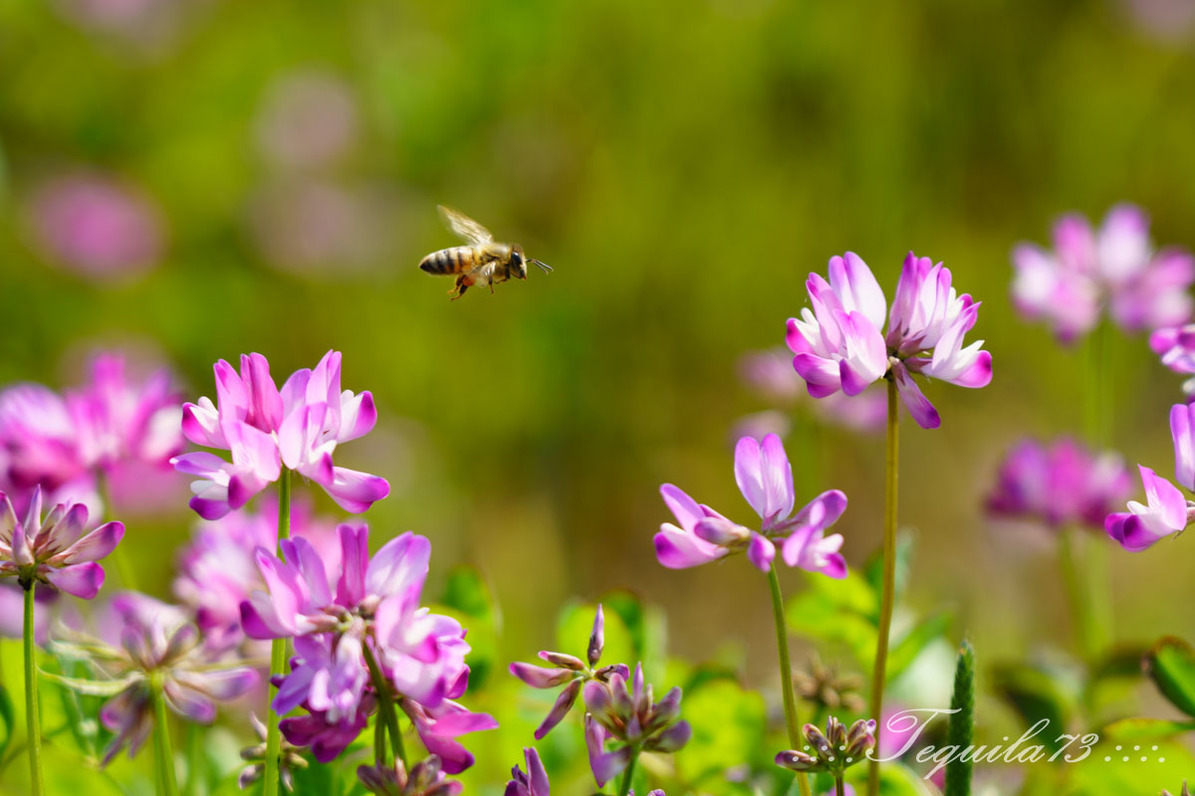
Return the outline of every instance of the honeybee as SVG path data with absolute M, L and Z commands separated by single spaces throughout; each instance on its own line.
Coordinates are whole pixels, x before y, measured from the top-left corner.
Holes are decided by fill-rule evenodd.
M 493 285 L 513 278 L 527 279 L 527 262 L 533 263 L 547 273 L 554 269 L 539 260 L 526 258 L 521 245 L 495 242 L 489 230 L 461 213 L 441 205 L 437 205 L 440 215 L 447 228 L 469 244 L 440 250 L 425 256 L 418 266 L 429 274 L 457 275 L 455 284 L 449 293 L 453 300 L 461 298 L 469 287 L 476 285 L 488 286 L 493 294 Z

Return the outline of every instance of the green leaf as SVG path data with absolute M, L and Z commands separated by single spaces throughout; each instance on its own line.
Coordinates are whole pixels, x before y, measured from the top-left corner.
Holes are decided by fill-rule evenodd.
M 294 769 L 295 793 L 302 794 L 327 794 L 331 796 L 342 793 L 345 789 L 342 784 L 344 764 L 338 759 L 326 764 L 320 763 L 312 759 L 308 759 L 308 766 Z
M 790 600 L 786 608 L 786 622 L 793 633 L 820 642 L 824 645 L 839 645 L 850 651 L 857 667 L 870 666 L 874 653 L 877 636 L 878 599 L 865 579 L 852 571 L 845 579 L 810 578 L 808 588 Z
M 1175 637 L 1164 637 L 1152 647 L 1143 660 L 1144 669 L 1148 677 L 1153 680 L 1159 691 L 1178 709 L 1189 716 L 1195 717 L 1195 652 L 1187 642 Z
M 663 613 L 657 608 L 643 604 L 639 597 L 628 591 L 619 590 L 604 594 L 601 599 L 607 618 L 613 613 L 620 617 L 630 633 L 634 660 L 643 662 L 646 671 L 656 672 L 663 666 L 666 643 L 666 622 Z
M 1042 719 L 1048 720 L 1047 728 L 1061 728 L 1069 725 L 1070 701 L 1063 686 L 1053 674 L 1042 669 L 1021 664 L 1010 664 L 998 667 L 993 672 L 993 688 L 997 695 L 1008 703 L 1021 717 L 1027 726 L 1031 727 Z M 1062 746 L 1055 734 L 1041 733 L 1036 740 L 1049 747 L 1051 751 L 1056 751 Z
M 1195 729 L 1195 722 L 1187 722 L 1142 718 L 1127 718 L 1110 723 L 1099 732 L 1102 739 L 1131 743 L 1148 742 L 1166 739 Z
M 123 678 L 111 680 L 96 680 L 68 677 L 43 670 L 39 671 L 41 677 L 78 693 L 93 696 L 109 697 L 114 696 L 142 678 L 140 675 L 133 675 Z
M 454 568 L 448 575 L 443 601 L 446 612 L 458 620 L 468 631 L 468 640 L 471 650 L 467 658 L 470 669 L 470 688 L 481 688 L 494 669 L 498 656 L 498 639 L 500 634 L 501 616 L 490 589 L 476 568 L 463 565 Z
M 489 587 L 475 566 L 461 565 L 452 569 L 448 575 L 442 603 L 473 619 L 488 622 L 496 625 L 498 620 L 498 612 Z
M 749 759 L 763 745 L 766 722 L 766 708 L 762 697 L 757 693 L 745 690 L 736 683 L 726 679 L 707 680 L 701 687 L 684 692 L 681 708 L 682 717 L 690 723 L 693 733 L 690 742 L 676 754 L 676 765 L 689 783 L 695 785 L 707 777 L 720 777 L 725 770 L 738 765 Z
M 890 653 L 887 669 L 888 680 L 892 680 L 900 676 L 930 644 L 945 636 L 954 618 L 948 613 L 938 613 L 924 620 L 903 636 Z
M 951 710 L 958 711 L 950 715 L 947 736 L 947 745 L 963 751 L 972 745 L 974 722 L 975 684 L 975 665 L 973 648 L 964 640 L 959 652 L 951 704 Z M 970 759 L 964 760 L 959 757 L 951 757 L 947 765 L 945 775 L 945 796 L 970 796 L 973 763 Z
M 15 718 L 14 707 L 7 689 L 0 683 L 0 719 L 3 723 L 4 736 L 0 743 L 0 759 L 2 759 L 12 739 L 15 723 Z

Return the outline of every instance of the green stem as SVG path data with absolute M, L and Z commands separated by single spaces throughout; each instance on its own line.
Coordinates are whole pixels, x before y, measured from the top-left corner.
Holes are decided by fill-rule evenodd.
M 883 553 L 883 574 L 881 598 L 881 607 L 869 710 L 870 717 L 877 721 L 876 736 L 877 748 L 882 727 L 883 694 L 886 682 L 886 671 L 892 615 L 894 607 L 898 476 L 898 397 L 896 379 L 890 376 L 888 384 L 886 451 L 886 490 Z M 869 762 L 868 796 L 879 796 L 879 761 L 876 757 Z
M 281 734 L 279 728 L 279 717 L 268 703 L 266 712 L 267 722 L 266 755 L 264 763 L 262 796 L 277 796 L 279 788 L 279 762 L 281 747 Z M 290 514 L 291 471 L 284 467 L 280 475 L 278 491 L 278 542 L 276 553 L 280 560 L 285 558 L 280 543 L 289 538 Z M 274 676 L 283 674 L 287 660 L 287 643 L 285 638 L 275 638 L 271 646 L 271 681 Z M 272 684 L 267 692 L 271 701 L 277 690 Z
M 777 640 L 783 701 L 785 710 L 786 727 L 790 748 L 795 750 L 801 748 L 801 738 L 794 691 L 784 604 L 776 566 L 774 559 L 769 570 L 769 581 Z M 810 796 L 811 792 L 807 775 L 803 772 L 798 772 L 796 776 L 801 796 Z
M 1093 663 L 1102 648 L 1103 641 L 1101 622 L 1093 602 L 1083 552 L 1090 552 L 1091 545 L 1086 545 L 1086 550 L 1079 550 L 1079 541 L 1076 537 L 1082 532 L 1075 528 L 1065 528 L 1060 530 L 1058 545 L 1059 562 L 1067 594 L 1071 607 L 1078 649 L 1084 660 Z
M 1115 413 L 1115 389 L 1119 381 L 1116 331 L 1110 321 L 1105 320 L 1089 335 L 1085 353 L 1083 402 L 1086 439 L 1096 453 L 1108 449 L 1113 444 Z M 1113 611 L 1107 545 L 1087 544 L 1075 562 L 1082 591 L 1080 592 L 1087 615 L 1088 646 L 1083 652 L 1093 655 L 1105 649 L 1113 637 Z M 1100 540 L 1107 542 L 1101 533 Z
M 203 740 L 199 725 L 188 723 L 186 727 L 186 747 L 187 769 L 183 789 L 184 796 L 197 796 L 200 792 L 200 787 L 202 776 L 201 770 L 204 766 L 204 755 Z
M 621 784 L 619 788 L 619 796 L 627 796 L 630 792 L 634 770 L 636 765 L 638 754 L 637 748 L 632 747 L 630 759 L 624 773 Z
M 363 647 L 364 657 L 373 682 L 378 702 L 379 725 L 384 725 L 391 739 L 392 752 L 396 760 L 402 761 L 405 769 L 411 771 L 407 760 L 389 683 L 379 667 L 370 647 L 366 643 Z M 376 762 L 380 765 L 385 763 L 385 747 L 375 746 Z
M 35 581 L 24 585 L 24 629 L 23 633 L 25 694 L 27 725 L 27 746 L 30 764 L 30 793 L 34 796 L 43 796 L 45 791 L 40 758 L 41 740 L 40 721 L 38 703 L 38 679 L 35 661 L 36 644 L 34 638 L 34 607 Z
M 835 778 L 835 782 L 836 796 L 845 796 L 845 785 L 843 777 L 841 773 L 838 773 Z
M 160 796 L 177 796 L 178 789 L 165 700 L 160 680 L 155 677 L 152 682 L 152 698 L 155 713 L 154 732 L 154 747 L 160 786 Z

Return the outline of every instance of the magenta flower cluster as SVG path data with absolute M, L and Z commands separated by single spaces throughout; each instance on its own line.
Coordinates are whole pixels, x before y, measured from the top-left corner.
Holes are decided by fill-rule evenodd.
M 658 560 L 663 566 L 675 569 L 695 566 L 716 560 L 734 552 L 745 552 L 750 562 L 764 573 L 770 569 L 779 543 L 782 560 L 788 565 L 840 578 L 847 574 L 845 561 L 839 551 L 843 540 L 840 534 L 825 535 L 825 530 L 836 522 L 846 508 L 846 496 L 836 489 L 823 492 L 794 514 L 795 496 L 791 466 L 780 439 L 768 434 L 761 443 L 749 437 L 740 438 L 735 451 L 735 478 L 741 493 L 760 518 L 759 530 L 739 525 L 706 505 L 697 503 L 680 489 L 670 484 L 661 486 L 661 495 L 679 524 L 663 523 L 654 540 Z
M 193 476 L 191 507 L 205 519 L 216 519 L 245 505 L 249 499 L 279 478 L 283 467 L 299 473 L 320 485 L 340 507 L 351 513 L 361 513 L 389 493 L 389 484 L 380 477 L 333 465 L 332 455 L 338 444 L 366 435 L 377 420 L 372 394 L 341 391 L 341 353 L 329 350 L 313 370 L 299 369 L 279 389 L 270 375 L 268 361 L 259 354 L 242 355 L 240 373 L 222 359 L 215 366 L 217 403 L 205 397 L 183 406 L 182 428 L 187 438 L 198 445 L 230 451 L 231 462 L 207 452 L 186 453 L 171 460 L 178 470 Z
M 255 591 L 267 587 L 258 569 L 255 552 L 259 547 L 274 551 L 277 544 L 277 504 L 265 503 L 254 512 L 247 508 L 229 514 L 218 520 L 199 523 L 179 559 L 179 572 L 174 582 L 174 592 L 180 603 L 191 611 L 207 645 L 222 649 L 230 649 L 243 645 L 246 639 L 241 627 L 240 606 Z M 340 571 L 340 544 L 336 531 L 336 523 L 328 518 L 312 516 L 308 502 L 292 499 L 290 514 L 290 536 L 305 538 L 318 552 L 329 572 Z
M 316 548 L 304 538 L 281 541 L 284 560 L 263 547 L 256 551 L 257 562 L 269 592 L 256 591 L 241 606 L 242 627 L 249 638 L 293 638 L 295 652 L 288 675 L 282 678 L 272 708 L 281 716 L 301 706 L 307 710 L 307 716 L 285 719 L 279 724 L 288 740 L 298 746 L 311 746 L 316 759 L 325 762 L 337 757 L 363 730 L 377 703 L 367 657 L 374 660 L 429 751 L 439 757 L 444 771 L 455 775 L 472 764 L 473 758 L 455 738 L 460 735 L 497 726 L 489 715 L 471 713 L 455 701 L 467 688 L 469 670 L 464 659 L 470 648 L 464 639 L 465 631 L 457 621 L 419 606 L 432 548 L 427 538 L 408 532 L 388 542 L 370 559 L 367 546 L 368 528 L 342 524 L 337 530 L 341 548 L 338 577 L 333 577 Z
M 103 476 L 113 490 L 131 479 L 139 481 L 142 489 L 129 491 L 132 502 L 145 499 L 145 478 L 170 473 L 169 460 L 183 449 L 184 441 L 180 429 L 180 398 L 171 386 L 170 373 L 160 369 L 141 382 L 130 379 L 125 357 L 109 353 L 93 358 L 90 381 L 61 395 L 43 386 L 31 383 L 19 384 L 0 392 L 0 488 L 7 492 L 19 510 L 26 505 L 32 489 L 39 486 L 50 503 L 69 499 L 84 502 L 98 515 L 97 477 Z
M 1192 300 L 1186 291 L 1195 280 L 1195 260 L 1187 251 L 1171 248 L 1156 251 L 1149 235 L 1149 219 L 1141 209 L 1131 205 L 1117 205 L 1109 211 L 1098 231 L 1081 215 L 1071 213 L 1059 219 L 1054 228 L 1054 248 L 1051 252 L 1033 244 L 1020 244 L 1013 250 L 1012 259 L 1016 274 L 1012 288 L 1013 302 L 1025 317 L 1047 321 L 1061 341 L 1069 343 L 1092 331 L 1105 308 L 1113 322 L 1128 332 L 1183 325 L 1192 313 Z
M 988 513 L 995 517 L 1036 521 L 1053 530 L 1073 525 L 1102 530 L 1106 516 L 1130 494 L 1132 486 L 1130 476 L 1120 456 L 1112 451 L 1096 455 L 1071 438 L 1063 437 L 1048 444 L 1029 439 L 1021 441 L 1010 451 L 1000 467 L 997 483 L 985 501 Z
M 940 425 L 939 415 L 912 378 L 917 374 L 972 388 L 985 387 L 991 380 L 991 357 L 979 341 L 963 346 L 964 337 L 975 325 L 980 305 L 967 294 L 957 295 L 949 268 L 909 253 L 905 260 L 890 309 L 875 277 L 861 258 L 851 252 L 829 260 L 829 280 L 811 273 L 806 284 L 812 308 L 803 308 L 800 318 L 788 319 L 786 343 L 794 355 L 793 367 L 806 383 L 810 396 L 822 398 L 841 392 L 849 396 L 859 395 L 880 378 L 894 379 L 904 404 L 921 427 L 935 428 Z M 881 332 L 887 315 L 887 334 Z

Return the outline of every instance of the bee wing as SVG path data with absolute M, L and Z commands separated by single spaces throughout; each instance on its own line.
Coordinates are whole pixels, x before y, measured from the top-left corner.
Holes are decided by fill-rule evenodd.
M 474 220 L 457 211 L 442 205 L 437 206 L 441 217 L 448 229 L 472 245 L 486 244 L 493 241 L 492 233 Z

